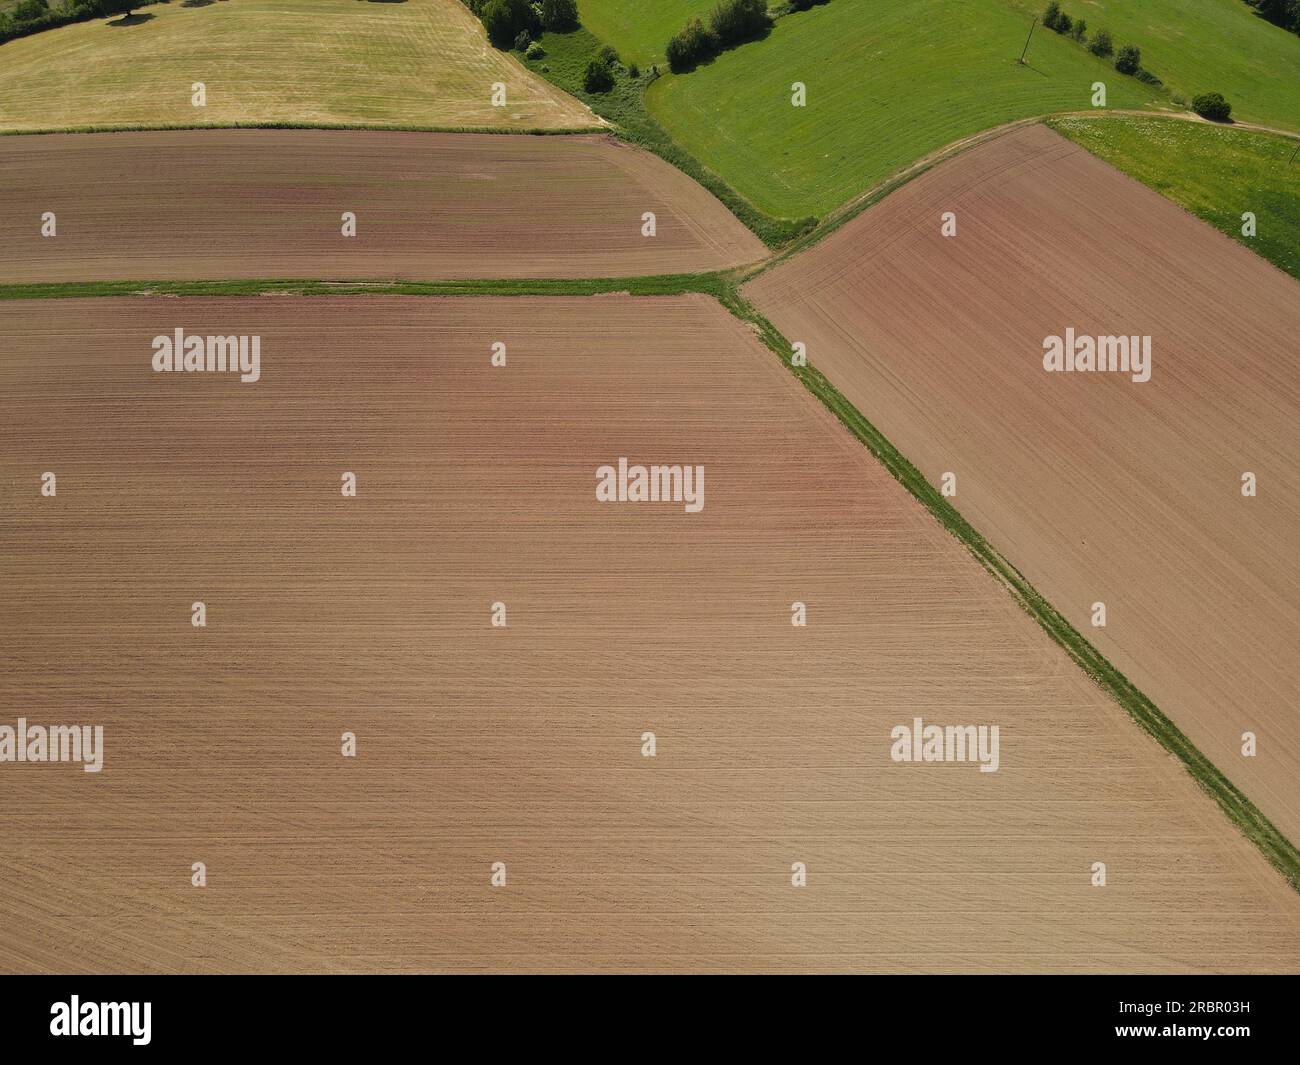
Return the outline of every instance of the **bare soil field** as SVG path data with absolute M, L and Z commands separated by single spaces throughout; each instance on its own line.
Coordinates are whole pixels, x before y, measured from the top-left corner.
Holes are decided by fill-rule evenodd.
M 461 970 L 1294 971 L 1300 960 L 1300 899 L 1158 746 L 1139 731 L 736 320 L 704 296 L 650 299 L 152 298 L 8 302 L 0 324 L 0 721 L 104 726 L 102 771 L 64 763 L 0 764 L 0 969 L 7 971 L 416 971 Z M 596 500 L 596 469 L 625 455 L 635 463 L 703 464 L 705 507 Z M 999 768 L 891 760 L 891 730 L 917 717 L 938 725 L 999 725 Z M 260 378 L 152 371 L 152 337 L 186 333 L 261 336 Z M 1092 863 L 1107 863 L 1107 887 L 1090 887 Z M 57 496 L 39 494 L 44 471 L 57 473 Z M 342 472 L 358 475 L 356 498 L 341 495 Z M 343 731 L 356 733 L 356 758 L 340 755 Z M 791 625 L 793 602 L 806 603 L 808 627 Z M 507 345 L 507 366 L 489 365 L 495 341 Z M 806 863 L 807 887 L 791 886 L 794 862 Z M 192 602 L 205 602 L 206 627 L 191 625 Z M 190 885 L 194 862 L 206 864 L 206 887 Z M 505 886 L 490 886 L 494 862 L 506 863 Z M 496 602 L 508 610 L 504 628 L 489 623 Z
M 521 136 L 360 131 L 208 130 L 0 137 L 0 184 L 5 190 L 5 210 L 0 218 L 0 282 L 264 278 L 434 279 L 623 276 L 706 271 L 758 260 L 766 249 L 713 195 L 658 157 L 605 136 Z M 42 216 L 54 213 L 58 236 L 42 237 Z M 343 236 L 343 212 L 356 214 L 356 236 Z M 642 236 L 645 212 L 655 213 L 656 235 Z
M 809 360 L 936 485 L 946 470 L 957 474 L 956 507 L 1082 632 L 1162 709 L 1292 841 L 1300 837 L 1300 726 L 1296 648 L 1300 641 L 1300 397 L 1300 288 L 1293 279 L 1160 196 L 1039 125 L 976 148 L 913 181 L 815 247 L 748 285 L 746 292 L 790 340 L 807 343 Z M 1151 337 L 1151 380 L 1141 383 L 1120 372 L 1046 372 L 1044 341 L 1069 329 L 1077 336 L 1138 335 Z M 941 236 L 942 213 L 956 215 L 957 236 Z M 1258 495 L 1242 495 L 1246 472 L 1256 474 Z M 1257 755 L 1243 755 L 1245 732 L 1256 734 Z M 1106 606 L 1105 628 L 1091 624 L 1097 601 Z

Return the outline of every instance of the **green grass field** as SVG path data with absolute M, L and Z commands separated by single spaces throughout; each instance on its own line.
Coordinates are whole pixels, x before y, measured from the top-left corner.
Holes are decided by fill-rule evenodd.
M 1285 137 L 1201 123 L 1153 118 L 1113 116 L 1081 119 L 1063 118 L 1048 124 L 1115 167 L 1136 178 L 1261 255 L 1300 280 L 1300 158 L 1288 165 L 1300 142 Z M 1257 236 L 1243 237 L 1241 215 L 1246 211 L 1256 214 Z
M 1085 18 L 1090 28 L 1109 28 L 1117 45 L 1131 43 L 1142 49 L 1143 65 L 1160 77 L 1171 91 L 1188 100 L 1201 91 L 1221 91 L 1234 106 L 1234 118 L 1300 132 L 1300 38 L 1255 16 L 1241 0 L 1060 0 L 1064 11 Z M 1041 12 L 1047 0 L 1016 0 L 1027 12 Z
M 0 130 L 263 123 L 546 129 L 592 126 L 592 115 L 576 101 L 524 70 L 514 57 L 489 48 L 478 20 L 457 0 L 407 0 L 403 3 L 366 3 L 355 0 L 234 0 L 189 8 L 178 2 L 143 8 L 131 23 L 100 19 L 52 29 L 0 45 Z M 207 107 L 200 109 L 191 105 L 191 83 L 206 83 Z M 507 107 L 492 107 L 493 82 L 507 85 Z
M 655 62 L 665 69 L 664 52 L 667 41 L 694 15 L 705 19 L 717 0 L 579 0 L 579 11 L 582 24 L 597 37 L 617 50 L 624 62 L 636 62 L 644 68 Z
M 739 47 L 689 74 L 667 76 L 649 88 L 647 108 L 674 138 L 766 212 L 781 217 L 823 215 L 898 169 L 951 142 L 1012 120 L 1057 112 L 1088 109 L 1093 82 L 1107 83 L 1109 107 L 1122 108 L 1169 106 L 1167 95 L 1120 74 L 1073 42 L 1042 30 L 1035 34 L 1027 67 L 1016 64 L 1031 20 L 1007 0 L 832 0 L 826 5 L 780 18 L 768 39 Z M 797 80 L 807 85 L 807 107 L 791 107 L 791 84 Z

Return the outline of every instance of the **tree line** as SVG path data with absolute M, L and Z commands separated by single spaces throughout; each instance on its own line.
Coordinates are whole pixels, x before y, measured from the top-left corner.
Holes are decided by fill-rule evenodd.
M 701 63 L 743 43 L 762 37 L 772 26 L 775 18 L 768 8 L 767 0 L 721 0 L 709 15 L 707 23 L 697 17 L 689 19 L 685 27 L 669 40 L 665 53 L 670 68 L 675 74 L 690 71 Z M 776 14 L 805 10 L 828 0 L 786 0 Z
M 1262 18 L 1284 29 L 1300 35 L 1300 0 L 1246 0 L 1247 4 L 1256 10 Z
M 71 23 L 95 18 L 132 14 L 134 10 L 155 3 L 160 0 L 58 0 L 53 4 L 48 0 L 20 0 L 8 13 L 0 13 L 0 43 Z
M 1161 85 L 1160 79 L 1142 66 L 1140 49 L 1133 45 L 1124 45 L 1116 51 L 1110 32 L 1103 28 L 1098 29 L 1089 37 L 1085 19 L 1075 19 L 1063 10 L 1058 0 L 1050 0 L 1042 17 L 1043 25 L 1064 36 L 1068 36 L 1088 48 L 1091 53 L 1103 59 L 1113 59 L 1113 65 L 1119 73 L 1135 77 L 1147 84 Z M 1192 109 L 1201 116 L 1214 121 L 1229 121 L 1232 107 L 1220 92 L 1208 92 L 1193 96 Z M 1300 0 L 1287 0 L 1287 2 L 1300 5 Z

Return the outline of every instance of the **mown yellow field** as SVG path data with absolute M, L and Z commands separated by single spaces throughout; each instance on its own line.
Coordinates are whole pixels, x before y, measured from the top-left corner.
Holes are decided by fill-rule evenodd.
M 407 0 L 403 3 L 359 3 L 354 0 L 240 0 L 190 7 L 175 3 L 144 8 L 130 20 L 104 19 L 63 27 L 0 45 L 0 129 L 21 130 L 99 126 L 220 125 L 267 122 L 543 129 L 590 127 L 602 124 L 585 106 L 526 71 L 515 59 L 490 47 L 477 20 L 456 0 Z M 492 106 L 493 83 L 506 85 L 506 106 Z M 206 107 L 192 105 L 192 85 L 205 84 Z

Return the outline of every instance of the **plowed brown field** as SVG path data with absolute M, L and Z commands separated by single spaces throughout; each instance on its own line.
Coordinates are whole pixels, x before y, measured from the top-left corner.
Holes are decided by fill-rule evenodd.
M 270 278 L 426 279 L 625 276 L 708 271 L 758 260 L 766 253 L 762 243 L 705 189 L 659 158 L 604 135 L 551 137 L 361 131 L 210 130 L 0 137 L 0 184 L 6 200 L 0 219 L 0 282 Z M 342 236 L 343 211 L 357 215 L 356 237 Z M 43 213 L 55 213 L 57 237 L 41 236 Z M 656 236 L 642 236 L 643 213 L 656 214 Z
M 7 723 L 103 724 L 106 750 L 99 775 L 68 764 L 0 764 L 0 971 L 483 970 L 1294 971 L 1300 960 L 1300 899 L 1179 767 L 1082 673 L 738 322 L 704 296 L 654 299 L 106 299 L 7 303 L 0 324 L 0 700 Z M 243 385 L 229 375 L 152 373 L 150 338 L 174 330 L 262 336 L 261 381 Z M 705 508 L 595 501 L 595 469 L 619 458 L 706 466 Z M 890 761 L 890 729 L 917 716 L 931 723 L 999 725 L 1000 769 Z M 359 475 L 357 498 L 341 497 L 341 471 Z M 1108 887 L 1089 886 L 1091 863 L 1107 863 Z M 57 497 L 39 495 L 41 472 L 57 472 Z M 357 733 L 357 758 L 339 755 L 343 730 Z M 791 626 L 791 602 L 807 603 L 808 627 Z M 508 605 L 507 628 L 488 624 L 495 601 Z M 192 601 L 206 602 L 207 627 L 190 625 Z M 496 340 L 507 344 L 508 366 L 488 366 Z M 491 863 L 506 862 L 506 886 L 489 886 Z M 192 863 L 206 863 L 207 887 L 190 886 Z M 807 887 L 791 886 L 793 862 L 807 863 Z M 656 733 L 657 757 L 641 756 L 644 732 Z
M 1300 689 L 1296 650 L 1300 639 L 1300 289 L 1294 280 L 1171 203 L 1043 127 L 1030 127 L 972 150 L 906 185 L 809 252 L 754 281 L 746 291 L 787 337 L 807 343 L 809 359 L 932 481 L 956 472 L 958 509 L 1193 740 L 1293 841 L 1300 838 Z M 1152 377 L 1143 384 L 1121 373 L 1048 373 L 1043 368 L 1044 339 L 1069 328 L 1079 335 L 1137 334 L 1152 337 Z M 957 236 L 940 236 L 941 213 L 956 214 Z M 1258 496 L 1242 496 L 1242 474 L 1257 474 Z M 1106 627 L 1091 627 L 1094 602 L 1107 604 Z M 1244 732 L 1257 735 L 1258 755 L 1243 757 Z

